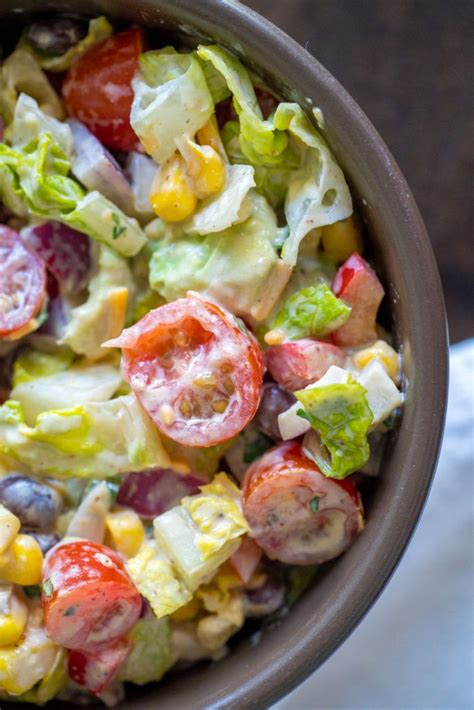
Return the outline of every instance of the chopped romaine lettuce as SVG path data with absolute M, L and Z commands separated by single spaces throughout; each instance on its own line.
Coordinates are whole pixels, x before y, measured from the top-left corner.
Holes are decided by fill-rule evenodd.
M 34 426 L 38 415 L 43 412 L 55 409 L 68 409 L 90 402 L 100 402 L 109 400 L 122 382 L 119 369 L 110 364 L 103 363 L 98 365 L 79 364 L 64 370 L 51 374 L 34 378 L 14 386 L 9 397 L 17 401 L 22 405 L 25 422 L 30 426 Z
M 157 619 L 152 617 L 140 619 L 131 630 L 130 636 L 133 646 L 120 672 L 120 680 L 130 682 L 139 685 L 159 681 L 167 670 L 173 665 L 175 659 L 171 643 L 171 632 L 168 618 Z
M 66 370 L 71 364 L 74 358 L 73 353 L 67 348 L 59 349 L 54 353 L 44 352 L 30 348 L 21 351 L 14 363 L 12 381 L 13 387 L 26 383 L 37 378 L 46 377 Z
M 222 74 L 233 96 L 234 106 L 239 117 L 240 129 L 239 138 L 241 150 L 252 165 L 263 165 L 280 164 L 284 162 L 284 156 L 288 143 L 288 138 L 285 131 L 276 130 L 271 119 L 264 120 L 253 86 L 247 71 L 238 59 L 222 48 L 215 45 L 209 46 L 199 45 L 197 52 L 201 60 L 209 62 Z
M 66 155 L 67 157 L 71 156 L 73 142 L 71 129 L 68 124 L 60 121 L 40 109 L 36 100 L 24 93 L 21 93 L 16 103 L 11 134 L 11 141 L 13 146 L 17 148 L 30 142 L 41 133 L 50 133 L 55 141 Z
M 193 136 L 207 121 L 214 111 L 214 104 L 202 69 L 197 59 L 191 54 L 179 54 L 170 48 L 148 52 L 140 56 L 140 72 L 133 81 L 134 98 L 131 111 L 131 124 L 146 150 L 159 164 L 168 159 L 176 151 L 175 139 L 185 134 Z
M 30 53 L 23 49 L 17 49 L 4 61 L 0 69 L 0 114 L 8 125 L 12 120 L 18 95 L 23 92 L 35 99 L 43 112 L 62 120 L 65 114 L 61 101 L 37 62 Z
M 281 284 L 279 268 L 280 261 L 271 243 L 278 231 L 276 215 L 262 196 L 254 194 L 252 198 L 252 213 L 247 220 L 224 231 L 203 237 L 187 235 L 166 227 L 158 220 L 147 227 L 147 233 L 157 240 L 153 245 L 153 253 L 150 263 L 150 285 L 169 301 L 184 296 L 189 289 L 207 294 L 238 315 L 258 317 L 257 308 L 269 313 L 291 274 L 285 275 L 286 281 Z
M 35 428 L 28 427 L 25 423 L 20 403 L 10 399 L 0 407 L 0 465 L 15 466 L 27 471 L 33 471 L 38 475 L 50 475 L 60 478 L 76 477 L 83 478 L 102 478 L 154 466 L 165 467 L 170 466 L 170 460 L 162 445 L 157 429 L 142 409 L 133 395 L 126 395 L 104 402 L 90 403 L 67 410 L 61 409 L 44 412 L 38 416 Z
M 283 103 L 278 106 L 274 116 L 274 124 L 276 128 L 287 131 L 303 144 L 302 165 L 292 176 L 289 182 L 285 206 L 285 212 L 290 231 L 290 236 L 283 246 L 282 257 L 293 267 L 297 260 L 299 244 L 308 232 L 316 228 L 333 223 L 346 218 L 352 214 L 352 199 L 344 175 L 325 142 L 298 104 Z
M 19 695 L 3 695 L 0 690 L 0 698 L 10 702 L 27 703 L 43 706 L 63 691 L 68 683 L 69 679 L 66 666 L 67 654 L 66 649 L 58 649 L 55 660 L 52 666 L 46 673 L 39 683 L 26 692 Z
M 101 344 L 107 340 L 118 335 L 124 327 L 126 317 L 128 301 L 132 299 L 134 292 L 134 283 L 127 261 L 106 246 L 98 246 L 94 255 L 95 263 L 93 274 L 89 283 L 89 293 L 87 301 L 83 304 L 71 309 L 69 319 L 62 338 L 62 343 L 66 344 L 76 353 L 95 359 L 107 356 L 108 351 L 102 348 Z
M 367 401 L 366 390 L 348 373 L 346 383 L 307 388 L 294 393 L 305 409 L 298 410 L 298 415 L 308 420 L 313 428 L 320 434 L 322 443 L 329 451 L 331 462 L 322 456 L 317 456 L 317 462 L 322 472 L 329 477 L 342 479 L 361 468 L 368 460 L 370 454 L 367 433 L 374 417 Z
M 40 66 L 47 71 L 56 72 L 63 72 L 68 70 L 71 65 L 75 61 L 97 43 L 109 37 L 113 33 L 113 28 L 104 15 L 89 21 L 88 31 L 85 37 L 79 41 L 62 54 L 52 53 L 41 51 L 31 42 L 28 35 L 28 31 L 25 31 L 20 39 L 19 47 L 31 53 Z M 54 33 L 54 26 L 50 31 Z
M 283 306 L 277 314 L 271 327 L 283 330 L 288 338 L 293 340 L 311 336 L 321 338 L 338 328 L 349 318 L 351 308 L 335 296 L 329 287 L 324 283 L 319 285 L 305 288 L 295 293 L 286 299 Z
M 28 214 L 28 209 L 24 200 L 24 195 L 16 169 L 18 164 L 18 156 L 16 152 L 4 143 L 0 143 L 0 199 L 11 212 L 20 217 L 26 217 Z

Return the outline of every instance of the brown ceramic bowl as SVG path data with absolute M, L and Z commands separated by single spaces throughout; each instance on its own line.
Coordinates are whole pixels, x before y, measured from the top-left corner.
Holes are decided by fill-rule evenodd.
M 398 430 L 391 435 L 380 479 L 376 483 L 367 506 L 367 528 L 347 553 L 323 570 L 316 582 L 278 626 L 266 630 L 256 645 L 250 638 L 240 641 L 227 658 L 210 667 L 199 667 L 171 676 L 158 685 L 136 689 L 120 707 L 139 710 L 262 709 L 286 694 L 321 664 L 339 646 L 371 606 L 393 572 L 416 525 L 430 485 L 442 436 L 447 387 L 447 339 L 443 298 L 436 264 L 421 217 L 403 176 L 377 132 L 348 94 L 315 59 L 277 28 L 246 7 L 227 0 L 79 0 L 2 0 L 0 7 L 0 29 L 23 21 L 32 14 L 61 11 L 98 15 L 103 14 L 123 23 L 136 23 L 160 33 L 170 32 L 191 44 L 199 40 L 217 41 L 240 55 L 247 65 L 255 70 L 283 97 L 309 107 L 309 100 L 324 111 L 326 137 L 349 178 L 359 211 L 366 221 L 372 252 L 387 289 L 387 311 L 397 342 L 403 348 L 406 380 L 406 403 Z

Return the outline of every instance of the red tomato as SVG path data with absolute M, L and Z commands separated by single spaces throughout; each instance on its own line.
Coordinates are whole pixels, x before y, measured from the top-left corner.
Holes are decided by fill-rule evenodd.
M 352 481 L 348 479 L 341 481 L 325 477 L 312 460 L 305 456 L 298 442 L 289 441 L 269 451 L 248 469 L 243 484 L 243 498 L 244 514 L 251 528 L 251 535 L 269 557 L 285 563 L 303 565 L 318 564 L 336 557 L 346 550 L 363 527 L 362 507 L 359 495 Z
M 259 564 L 262 554 L 261 548 L 249 537 L 246 534 L 242 539 L 239 547 L 235 553 L 230 558 L 230 563 L 239 576 L 244 585 L 248 583 Z
M 68 648 L 92 651 L 121 637 L 134 625 L 141 613 L 142 601 L 127 572 L 120 556 L 114 551 L 104 545 L 83 540 L 78 540 L 59 544 L 46 555 L 43 571 L 43 587 L 42 602 L 47 633 L 58 644 Z
M 73 64 L 64 81 L 63 94 L 69 114 L 81 120 L 103 144 L 111 148 L 128 151 L 135 149 L 138 139 L 130 124 L 130 112 L 133 99 L 132 80 L 139 66 L 139 56 L 143 49 L 143 37 L 140 29 L 131 29 L 115 35 L 94 46 Z
M 284 387 L 292 392 L 305 387 L 321 378 L 330 366 L 334 365 L 344 367 L 347 357 L 346 353 L 340 348 L 329 343 L 315 340 L 308 338 L 283 343 L 269 348 L 265 353 L 266 363 L 269 371 L 275 380 Z
M 44 261 L 27 246 L 16 232 L 5 226 L 0 225 L 0 337 L 12 334 L 27 325 L 31 319 L 39 313 L 46 296 L 46 267 Z
M 78 650 L 71 650 L 68 655 L 68 673 L 71 679 L 91 693 L 95 695 L 99 694 L 107 687 L 117 674 L 127 657 L 132 645 L 130 640 L 123 638 L 112 643 L 89 652 Z
M 119 337 L 105 344 L 122 348 L 122 371 L 125 378 L 159 429 L 171 439 L 188 446 L 208 447 L 229 439 L 241 431 L 254 415 L 259 404 L 264 370 L 262 353 L 254 336 L 230 313 L 193 293 L 153 310 L 133 326 L 123 331 Z
M 367 343 L 377 338 L 376 323 L 377 313 L 384 294 L 384 289 L 375 272 L 365 260 L 355 252 L 345 263 L 341 265 L 337 272 L 332 286 L 334 293 L 352 308 L 350 316 L 344 325 L 332 333 L 332 339 L 338 345 L 350 347 Z

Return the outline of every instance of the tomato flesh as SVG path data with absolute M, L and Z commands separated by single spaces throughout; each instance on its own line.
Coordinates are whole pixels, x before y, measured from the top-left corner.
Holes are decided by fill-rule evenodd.
M 63 94 L 69 114 L 81 120 L 97 138 L 109 148 L 130 151 L 136 148 L 138 139 L 130 124 L 130 112 L 133 99 L 132 80 L 139 66 L 139 56 L 143 49 L 143 36 L 140 30 L 135 28 L 114 35 L 93 47 L 75 63 L 71 67 L 64 81 Z
M 28 247 L 17 233 L 6 226 L 0 225 L 0 337 L 12 334 L 25 326 L 39 313 L 46 296 L 46 263 Z
M 306 457 L 297 441 L 289 441 L 269 451 L 249 468 L 243 481 L 243 498 L 244 514 L 251 528 L 252 537 L 270 558 L 289 564 L 305 565 L 322 563 L 336 557 L 346 550 L 363 527 L 362 507 L 359 495 L 351 480 L 339 481 L 325 477 L 313 461 Z
M 240 432 L 255 414 L 260 400 L 264 367 L 262 353 L 255 339 L 236 318 L 213 303 L 193 294 L 151 311 L 143 319 L 106 345 L 122 348 L 122 372 L 134 392 L 159 429 L 170 438 L 184 445 L 206 447 L 225 441 Z
M 72 680 L 94 695 L 98 695 L 107 687 L 117 674 L 127 657 L 132 645 L 130 640 L 122 638 L 112 644 L 87 652 L 76 650 L 71 650 L 68 655 L 68 674 Z
M 42 602 L 47 633 L 56 642 L 66 648 L 89 651 L 120 638 L 134 625 L 141 613 L 142 601 L 130 578 L 120 557 L 117 553 L 104 545 L 83 540 L 61 543 L 49 552 L 44 562 Z
M 283 343 L 268 348 L 265 354 L 266 361 L 269 371 L 277 383 L 292 392 L 305 387 L 321 378 L 332 365 L 344 367 L 347 359 L 346 353 L 340 348 L 329 343 L 308 338 Z

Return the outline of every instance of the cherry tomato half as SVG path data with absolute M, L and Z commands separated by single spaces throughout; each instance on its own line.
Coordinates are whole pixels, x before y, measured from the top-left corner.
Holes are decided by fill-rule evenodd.
M 45 262 L 28 247 L 16 232 L 5 226 L 0 225 L 0 336 L 10 335 L 27 325 L 31 319 L 39 313 L 46 296 L 46 269 Z
M 68 674 L 72 680 L 94 695 L 100 694 L 116 676 L 127 657 L 132 645 L 130 640 L 123 638 L 93 651 L 86 652 L 79 650 L 71 650 L 68 655 Z
M 122 348 L 122 373 L 143 406 L 161 431 L 173 440 L 188 446 L 208 447 L 229 439 L 241 431 L 254 415 L 260 400 L 264 367 L 262 353 L 254 336 L 230 313 L 192 293 L 188 297 L 171 302 L 152 311 L 118 337 L 104 345 Z
M 47 633 L 57 643 L 67 648 L 92 651 L 121 637 L 132 627 L 139 617 L 142 609 L 142 600 L 131 580 L 119 555 L 104 545 L 83 540 L 75 540 L 70 542 L 61 543 L 52 549 L 46 557 L 43 570 L 42 602 Z
M 243 481 L 243 504 L 244 514 L 251 528 L 252 537 L 270 558 L 286 563 L 301 565 L 318 564 L 336 557 L 346 550 L 363 527 L 362 507 L 358 491 L 351 480 L 338 481 L 324 476 L 313 461 L 304 454 L 298 442 L 289 441 L 269 451 L 249 468 Z
M 69 114 L 81 120 L 103 144 L 113 149 L 129 151 L 136 147 L 138 139 L 130 124 L 130 112 L 133 99 L 132 80 L 139 66 L 139 56 L 143 49 L 143 37 L 141 31 L 135 28 L 116 34 L 93 47 L 73 64 L 66 77 L 63 86 L 63 94 Z
M 305 387 L 321 378 L 331 365 L 335 365 L 343 368 L 347 359 L 346 353 L 340 348 L 329 343 L 308 338 L 287 342 L 268 348 L 265 353 L 266 362 L 270 373 L 279 384 L 292 392 Z

